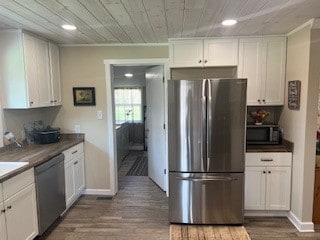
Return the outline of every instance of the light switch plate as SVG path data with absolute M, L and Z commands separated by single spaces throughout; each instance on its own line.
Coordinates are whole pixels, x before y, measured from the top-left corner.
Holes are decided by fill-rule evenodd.
M 97 113 L 97 120 L 102 120 L 103 118 L 103 114 L 102 110 L 98 110 Z
M 80 125 L 75 125 L 75 133 L 80 133 L 81 131 Z

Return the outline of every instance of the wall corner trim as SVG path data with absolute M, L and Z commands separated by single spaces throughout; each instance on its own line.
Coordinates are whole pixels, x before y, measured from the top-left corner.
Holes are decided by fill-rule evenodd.
M 85 189 L 83 193 L 85 195 L 97 195 L 110 196 L 114 196 L 114 195 L 111 190 L 112 189 Z
M 291 211 L 290 211 L 288 215 L 288 218 L 291 222 L 296 228 L 299 232 L 314 232 L 314 226 L 313 222 L 301 222 L 295 214 Z

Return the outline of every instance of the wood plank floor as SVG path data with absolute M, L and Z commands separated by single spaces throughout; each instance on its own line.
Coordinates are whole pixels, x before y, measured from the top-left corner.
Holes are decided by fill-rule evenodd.
M 42 239 L 51 240 L 138 240 L 169 240 L 168 204 L 168 200 L 164 192 L 159 189 L 148 177 L 142 176 L 125 176 L 125 175 L 138 154 L 146 154 L 143 152 L 136 152 L 130 154 L 119 171 L 119 192 L 113 199 L 105 197 L 91 196 L 82 196 L 79 200 L 48 232 Z M 270 218 L 246 217 L 244 226 L 252 240 L 313 240 L 320 239 L 320 228 L 316 226 L 316 233 L 299 233 L 287 218 Z M 191 237 L 184 237 L 183 240 L 195 240 Z M 201 238 L 207 240 L 211 238 Z

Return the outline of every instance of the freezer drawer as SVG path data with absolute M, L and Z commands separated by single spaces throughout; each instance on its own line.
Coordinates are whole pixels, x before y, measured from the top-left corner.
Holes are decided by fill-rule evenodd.
M 244 180 L 243 173 L 221 174 L 181 173 L 170 172 L 169 177 L 169 222 L 174 223 L 201 224 L 243 224 L 244 192 Z

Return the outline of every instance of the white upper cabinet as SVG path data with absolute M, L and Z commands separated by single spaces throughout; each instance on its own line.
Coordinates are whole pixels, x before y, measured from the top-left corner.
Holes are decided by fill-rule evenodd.
M 62 103 L 61 85 L 60 74 L 60 70 L 59 51 L 59 47 L 53 43 L 49 43 L 49 53 L 50 69 L 51 89 L 51 104 L 54 105 L 61 105 Z
M 170 40 L 169 45 L 170 67 L 201 67 L 224 66 L 236 66 L 238 62 L 238 39 L 233 39 L 201 39 L 179 40 Z
M 208 39 L 204 40 L 204 66 L 234 66 L 238 65 L 238 39 L 213 39 L 211 40 Z
M 247 93 L 247 105 L 257 106 L 262 105 L 283 105 L 284 103 L 285 64 L 286 58 L 286 37 L 279 36 L 281 37 L 262 37 L 240 38 L 239 43 L 239 53 L 238 76 L 240 78 L 248 78 Z
M 53 91 L 53 89 L 60 88 L 60 81 L 57 86 L 52 84 L 52 79 L 60 75 L 59 68 L 54 65 L 57 63 L 56 54 L 52 54 L 54 60 L 50 62 L 49 53 L 49 43 L 46 41 L 25 33 L 20 30 L 3 30 L 0 34 L 0 71 L 2 95 L 2 104 L 3 108 L 21 109 L 26 108 L 46 107 L 61 104 L 61 92 L 59 97 L 53 97 L 53 92 L 57 92 L 57 90 Z M 60 101 L 60 104 L 55 104 L 54 100 L 55 100 Z M 52 65 L 54 69 L 50 69 Z

